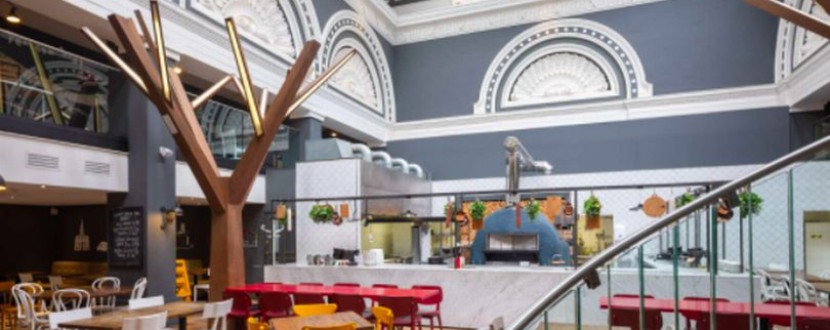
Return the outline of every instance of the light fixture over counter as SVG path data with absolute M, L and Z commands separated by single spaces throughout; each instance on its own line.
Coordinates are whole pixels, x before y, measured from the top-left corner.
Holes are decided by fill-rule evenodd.
M 6 191 L 7 189 L 7 185 L 5 180 L 1 174 L 0 177 L 0 192 Z
M 7 14 L 5 18 L 8 23 L 14 24 L 18 24 L 22 23 L 22 19 L 21 18 L 17 13 L 17 7 L 13 5 L 12 5 L 10 10 L 8 14 Z

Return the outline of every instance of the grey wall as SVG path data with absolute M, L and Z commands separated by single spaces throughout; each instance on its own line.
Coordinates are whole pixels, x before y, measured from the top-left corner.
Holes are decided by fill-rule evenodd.
M 390 142 L 387 149 L 392 154 L 420 164 L 438 180 L 504 176 L 504 150 L 501 143 L 506 136 L 513 135 L 519 137 L 536 159 L 547 160 L 555 167 L 554 174 L 668 168 L 749 164 L 766 162 L 789 151 L 789 116 L 787 107 L 689 116 L 559 127 Z
M 609 26 L 628 40 L 636 50 L 642 60 L 648 81 L 654 85 L 654 95 L 770 83 L 774 81 L 774 60 L 777 19 L 740 1 L 706 0 L 674 0 L 591 14 L 583 17 Z M 534 24 L 529 24 L 496 30 L 404 45 L 394 47 L 393 79 L 395 83 L 398 121 L 408 121 L 449 116 L 472 114 L 482 80 L 493 58 L 508 41 Z

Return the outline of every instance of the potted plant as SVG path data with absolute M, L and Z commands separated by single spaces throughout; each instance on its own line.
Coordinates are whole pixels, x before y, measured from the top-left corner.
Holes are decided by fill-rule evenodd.
M 690 192 L 687 192 L 677 197 L 676 202 L 676 207 L 679 208 L 691 202 L 696 198 L 695 195 Z
M 284 229 L 287 225 L 287 220 L 288 216 L 287 207 L 285 204 L 282 204 L 278 205 L 277 210 L 274 214 L 274 218 Z
M 335 214 L 334 209 L 330 204 L 320 205 L 319 204 L 313 206 L 310 211 L 309 215 L 314 222 L 319 224 L 322 223 L 327 223 L 332 221 Z
M 600 201 L 597 197 L 592 194 L 589 198 L 586 199 L 583 205 L 584 210 L 586 217 L 586 229 L 594 229 L 600 227 L 600 218 L 602 206 Z
M 758 215 L 762 208 L 763 199 L 755 193 L 746 191 L 739 194 L 740 208 L 740 218 L 744 219 L 750 215 Z
M 532 198 L 531 199 L 525 207 L 525 209 L 528 214 L 528 215 L 532 221 L 535 220 L 536 216 L 539 214 L 540 210 L 540 203 L 536 200 Z
M 485 215 L 487 209 L 485 204 L 479 200 L 474 201 L 469 207 L 470 215 L 472 219 L 472 228 L 476 230 L 483 228 L 483 224 Z

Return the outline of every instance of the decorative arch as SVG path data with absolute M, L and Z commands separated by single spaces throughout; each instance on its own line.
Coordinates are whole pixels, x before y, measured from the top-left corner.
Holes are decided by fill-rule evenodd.
M 828 40 L 825 38 L 796 25 L 789 21 L 781 19 L 779 25 L 777 40 L 775 67 L 776 83 L 786 78 L 798 69 L 800 65 L 810 58 L 814 54 L 828 44 Z M 812 0 L 785 0 L 786 4 L 790 5 L 818 18 L 826 21 L 830 20 L 830 15 L 819 5 Z
M 564 103 L 583 102 L 620 98 L 636 98 L 652 95 L 652 86 L 646 79 L 643 66 L 635 50 L 623 37 L 607 26 L 585 19 L 563 19 L 539 24 L 523 32 L 506 44 L 491 63 L 482 82 L 478 101 L 474 107 L 475 114 L 494 113 L 499 111 L 518 110 Z
M 237 24 L 243 37 L 254 42 L 266 50 L 275 54 L 284 61 L 291 62 L 296 57 L 304 42 L 317 37 L 319 33 L 319 24 L 311 0 L 194 0 L 189 4 L 192 10 L 223 26 L 225 17 L 233 17 Z
M 383 47 L 374 31 L 362 18 L 352 11 L 342 10 L 332 15 L 323 31 L 324 41 L 319 61 L 324 69 L 334 63 L 350 49 L 355 49 L 358 54 L 330 79 L 329 85 L 336 91 L 356 101 L 371 111 L 389 121 L 395 121 L 395 105 L 394 92 L 389 65 Z

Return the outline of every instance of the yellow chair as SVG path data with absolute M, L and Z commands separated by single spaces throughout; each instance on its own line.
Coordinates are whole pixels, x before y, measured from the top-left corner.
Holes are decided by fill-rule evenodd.
M 323 315 L 334 314 L 337 309 L 337 304 L 307 304 L 305 305 L 294 305 L 293 308 L 294 314 L 301 317 L 306 316 Z
M 270 326 L 267 322 L 260 322 L 257 318 L 251 317 L 250 316 L 247 320 L 247 330 L 269 330 Z
M 394 329 L 394 315 L 391 309 L 384 307 L 378 306 L 372 307 L 372 313 L 375 319 L 375 330 L 381 330 L 385 329 L 390 330 Z
M 357 324 L 353 322 L 351 323 L 344 324 L 329 326 L 323 326 L 319 327 L 307 326 L 303 327 L 302 330 L 356 330 L 357 328 Z

